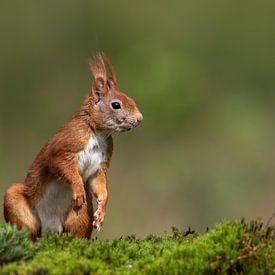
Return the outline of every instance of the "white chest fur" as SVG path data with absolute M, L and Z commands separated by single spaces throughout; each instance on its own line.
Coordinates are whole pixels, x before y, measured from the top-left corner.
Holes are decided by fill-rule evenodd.
M 106 139 L 103 135 L 99 134 L 93 134 L 90 138 L 86 146 L 83 150 L 78 153 L 78 169 L 84 183 L 93 175 L 96 174 L 101 167 L 103 163 L 106 159 L 106 154 L 107 146 Z

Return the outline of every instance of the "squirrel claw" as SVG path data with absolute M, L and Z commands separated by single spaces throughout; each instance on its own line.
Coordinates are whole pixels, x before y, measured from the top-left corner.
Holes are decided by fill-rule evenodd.
M 95 221 L 93 222 L 93 226 L 99 234 L 99 231 L 100 233 L 101 228 L 99 224 Z

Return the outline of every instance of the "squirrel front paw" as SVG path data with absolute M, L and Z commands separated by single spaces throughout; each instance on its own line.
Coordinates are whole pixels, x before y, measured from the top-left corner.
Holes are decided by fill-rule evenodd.
M 84 188 L 80 188 L 76 190 L 73 190 L 72 205 L 73 210 L 77 212 L 82 208 L 83 204 L 87 203 L 86 202 L 86 196 Z
M 99 232 L 100 230 L 102 225 L 103 225 L 105 214 L 104 212 L 99 210 L 98 208 L 94 214 L 94 216 L 93 227 Z
M 105 216 L 105 211 L 103 209 L 102 204 L 102 200 L 98 199 L 97 201 L 98 203 L 98 207 L 94 214 L 94 216 L 93 227 L 99 232 L 101 228 L 101 227 L 103 224 Z

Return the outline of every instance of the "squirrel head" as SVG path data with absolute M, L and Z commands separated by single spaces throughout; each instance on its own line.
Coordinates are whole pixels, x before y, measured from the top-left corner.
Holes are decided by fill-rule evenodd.
M 138 109 L 134 100 L 129 97 L 125 94 L 119 91 L 117 78 L 113 66 L 104 53 L 99 53 L 90 64 L 91 69 L 93 76 L 93 84 L 89 96 L 89 102 L 91 103 L 92 111 L 92 117 L 93 123 L 96 129 L 114 132 L 122 132 L 127 131 L 139 125 L 143 118 L 142 114 Z M 107 72 L 106 67 L 108 68 L 109 76 Z

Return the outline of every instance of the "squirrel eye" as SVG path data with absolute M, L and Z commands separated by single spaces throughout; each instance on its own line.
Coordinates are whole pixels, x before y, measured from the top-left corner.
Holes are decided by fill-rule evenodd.
M 114 102 L 113 101 L 111 105 L 113 109 L 121 109 L 121 104 L 119 102 L 115 101 Z

